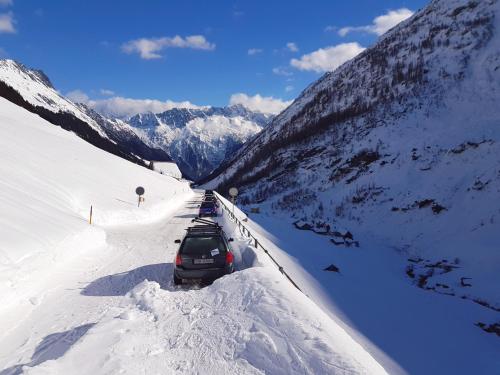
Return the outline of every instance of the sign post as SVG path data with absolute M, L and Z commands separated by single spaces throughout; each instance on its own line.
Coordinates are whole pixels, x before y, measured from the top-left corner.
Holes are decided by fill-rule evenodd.
M 139 186 L 140 187 L 137 187 L 135 191 L 138 196 L 138 208 L 140 205 L 141 201 L 143 201 L 144 200 L 142 196 L 145 192 L 145 189 L 143 187 Z
M 231 196 L 232 204 L 232 215 L 234 219 L 234 207 L 237 195 L 238 195 L 238 189 L 235 187 L 233 187 L 229 189 L 229 195 Z

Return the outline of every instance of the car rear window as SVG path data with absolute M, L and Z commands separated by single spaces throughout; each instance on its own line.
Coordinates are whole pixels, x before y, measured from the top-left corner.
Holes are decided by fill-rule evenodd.
M 212 202 L 205 202 L 201 204 L 201 208 L 212 208 L 214 207 L 214 203 Z
M 209 253 L 213 250 L 218 249 L 220 253 L 226 252 L 226 248 L 224 243 L 221 237 L 208 237 L 199 236 L 195 237 L 186 237 L 184 241 L 183 245 L 180 251 L 183 254 L 196 256 L 197 255 L 201 255 Z

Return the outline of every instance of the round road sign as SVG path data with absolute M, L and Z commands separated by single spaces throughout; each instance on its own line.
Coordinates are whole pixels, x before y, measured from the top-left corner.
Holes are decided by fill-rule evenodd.
M 233 197 L 236 197 L 238 194 L 238 189 L 235 187 L 233 187 L 229 189 L 229 195 Z
M 145 193 L 145 189 L 143 187 L 139 186 L 140 187 L 137 187 L 135 191 L 137 195 L 141 196 Z

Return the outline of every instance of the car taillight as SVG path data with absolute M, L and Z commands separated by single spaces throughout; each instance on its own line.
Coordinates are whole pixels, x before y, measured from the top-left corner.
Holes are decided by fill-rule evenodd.
M 234 256 L 232 252 L 230 251 L 229 250 L 226 254 L 226 264 L 230 265 L 231 264 L 232 264 L 234 260 Z
M 182 265 L 182 259 L 180 254 L 178 253 L 176 256 L 175 265 L 178 266 Z

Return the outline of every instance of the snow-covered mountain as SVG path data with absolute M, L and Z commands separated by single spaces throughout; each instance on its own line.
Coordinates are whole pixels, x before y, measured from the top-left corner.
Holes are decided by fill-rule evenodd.
M 56 91 L 49 79 L 42 71 L 30 69 L 20 63 L 10 60 L 0 60 L 0 95 L 51 122 L 75 133 L 95 146 L 142 165 L 146 159 L 163 162 L 172 161 L 170 154 L 185 175 L 195 179 L 204 177 L 220 165 L 224 160 L 232 155 L 250 138 L 259 132 L 274 116 L 251 111 L 240 105 L 219 108 L 211 107 L 196 109 L 177 108 L 156 114 L 150 113 L 138 114 L 127 120 L 111 118 L 98 113 L 84 104 L 73 102 Z
M 149 113 L 139 114 L 130 118 L 128 122 L 143 141 L 153 147 L 158 147 L 169 153 L 179 166 L 182 172 L 194 179 L 203 178 L 215 169 L 227 158 L 234 154 L 246 141 L 259 132 L 272 119 L 273 115 L 257 112 L 253 112 L 240 105 L 225 107 L 210 107 L 203 109 L 190 109 L 176 108 L 157 114 Z
M 408 259 L 407 267 L 400 272 L 419 288 L 466 299 L 498 311 L 500 307 L 499 282 L 500 207 L 493 202 L 500 202 L 500 5 L 497 0 L 432 0 L 429 5 L 382 36 L 375 45 L 311 85 L 283 112 L 279 115 L 256 137 L 206 179 L 207 185 L 225 193 L 230 186 L 238 186 L 242 192 L 241 202 L 252 205 L 260 204 L 265 211 L 292 215 L 297 227 L 332 236 L 332 246 L 355 246 L 357 234 L 361 234 L 395 249 Z
M 81 104 L 76 104 L 56 91 L 49 79 L 42 71 L 30 69 L 23 65 L 12 60 L 0 60 L 0 96 L 4 97 L 14 103 L 38 115 L 51 123 L 73 132 L 93 145 L 138 164 L 144 164 L 143 159 L 166 161 L 172 160 L 166 152 L 146 145 L 134 132 L 123 126 L 120 120 L 111 120 L 104 117 Z

